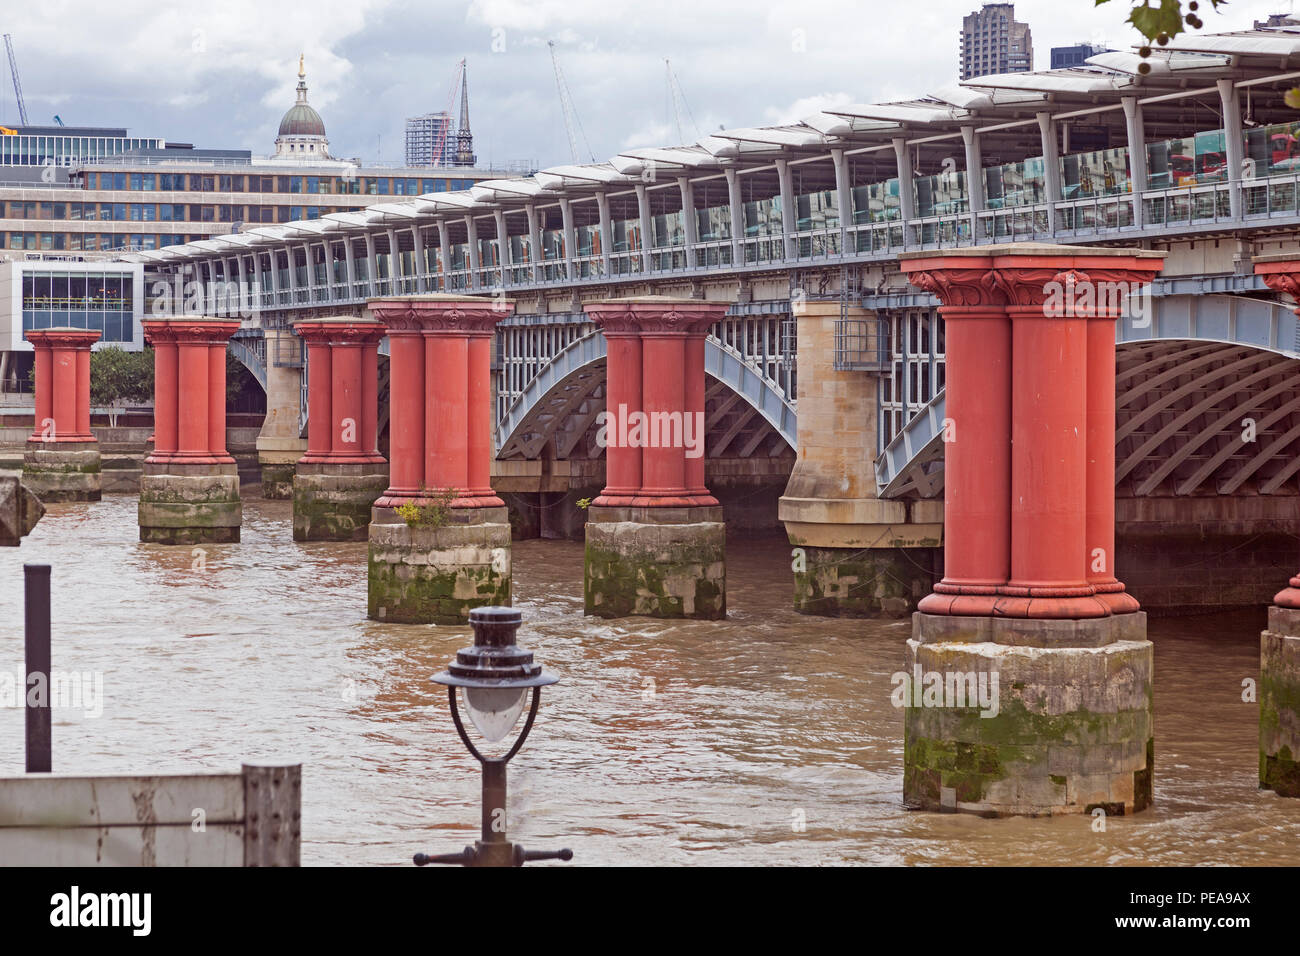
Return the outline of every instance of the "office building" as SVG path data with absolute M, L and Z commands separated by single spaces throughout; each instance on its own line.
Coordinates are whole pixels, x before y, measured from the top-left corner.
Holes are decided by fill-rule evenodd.
M 1015 20 L 1014 3 L 989 3 L 964 18 L 960 37 L 959 74 L 962 80 L 980 76 L 1030 71 L 1034 68 L 1031 31 L 1028 25 Z

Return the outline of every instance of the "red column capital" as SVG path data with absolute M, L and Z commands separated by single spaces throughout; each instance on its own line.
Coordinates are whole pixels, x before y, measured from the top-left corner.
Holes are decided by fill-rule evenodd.
M 492 333 L 496 324 L 514 312 L 514 299 L 488 298 L 437 293 L 412 296 L 379 298 L 368 300 L 367 306 L 373 316 L 391 331 L 417 331 L 436 334 L 487 335 Z
M 70 350 L 89 350 L 102 336 L 101 331 L 61 327 L 37 330 L 30 330 L 24 333 L 24 338 L 36 347 L 69 349 Z
M 730 303 L 665 296 L 644 296 L 605 300 L 584 304 L 584 310 L 588 316 L 606 335 L 629 334 L 681 334 L 706 335 L 710 327 L 725 316 Z

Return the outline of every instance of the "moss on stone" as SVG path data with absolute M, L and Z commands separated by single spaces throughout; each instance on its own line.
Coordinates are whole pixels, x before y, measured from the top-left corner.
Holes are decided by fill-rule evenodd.
M 805 547 L 802 562 L 796 563 L 794 573 L 794 606 L 797 612 L 819 616 L 874 617 L 892 606 L 914 607 L 915 595 L 928 593 L 933 585 L 932 552 L 924 548 L 884 548 L 862 549 Z
M 645 546 L 606 547 L 587 538 L 584 566 L 584 598 L 586 613 L 607 618 L 641 615 L 662 618 L 722 619 L 726 617 L 725 558 L 720 535 L 702 534 L 698 541 L 680 540 L 668 544 L 647 542 Z M 688 582 L 690 602 L 681 590 L 684 582 Z
M 372 556 L 368 560 L 368 615 L 371 619 L 399 623 L 444 624 L 466 624 L 471 608 L 492 605 L 509 605 L 511 601 L 511 582 L 509 576 L 483 566 L 466 566 L 445 570 L 425 565 L 395 564 Z M 474 596 L 464 596 L 468 590 Z

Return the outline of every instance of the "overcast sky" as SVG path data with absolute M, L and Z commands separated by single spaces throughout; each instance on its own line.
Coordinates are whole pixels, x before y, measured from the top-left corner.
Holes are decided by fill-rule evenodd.
M 69 125 L 127 126 L 135 135 L 270 154 L 280 116 L 293 102 L 299 52 L 305 53 L 311 101 L 325 120 L 334 155 L 392 162 L 402 161 L 404 117 L 446 108 L 456 61 L 468 59 L 472 127 L 481 166 L 528 159 L 545 166 L 572 161 L 546 40 L 553 38 L 591 154 L 599 161 L 632 146 L 677 143 L 717 129 L 791 121 L 828 105 L 912 97 L 955 80 L 960 19 L 980 5 L 972 0 L 805 0 L 765 3 L 760 0 L 473 0 L 314 0 L 310 3 L 258 0 L 175 0 L 115 0 L 112 4 L 46 0 L 7 4 L 3 31 L 12 32 L 30 123 L 50 123 L 56 113 Z M 1032 28 L 1036 69 L 1048 68 L 1050 47 L 1092 40 L 1125 50 L 1138 36 L 1125 22 L 1130 0 L 1094 7 L 1093 0 L 1020 0 L 1015 13 Z M 1207 32 L 1242 29 L 1271 12 L 1290 12 L 1292 0 L 1235 0 L 1219 14 L 1201 10 Z M 679 136 L 667 92 L 664 57 L 670 58 L 690 111 Z M 6 75 L 0 86 L 0 120 L 17 121 L 13 92 Z M 580 136 L 581 160 L 591 159 Z

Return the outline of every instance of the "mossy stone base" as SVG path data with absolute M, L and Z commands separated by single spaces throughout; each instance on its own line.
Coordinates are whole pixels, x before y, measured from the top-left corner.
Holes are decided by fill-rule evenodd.
M 719 507 L 667 508 L 617 508 L 592 506 L 588 510 L 584 572 L 585 614 L 614 619 L 634 615 L 662 618 L 724 619 L 726 615 L 725 529 Z
M 0 546 L 16 546 L 20 544 L 21 538 L 30 533 L 45 512 L 44 506 L 37 496 L 14 475 L 0 475 Z
M 299 465 L 299 473 L 293 477 L 293 537 L 295 541 L 367 541 L 372 505 L 382 495 L 388 484 L 388 474 L 376 471 L 376 465 L 317 465 Z
M 1269 627 L 1261 636 L 1261 668 L 1259 689 L 1260 725 L 1260 787 L 1286 797 L 1300 797 L 1300 611 L 1273 606 L 1269 610 Z
M 979 642 L 932 640 L 926 621 L 937 616 L 914 614 L 914 638 L 908 641 L 906 681 L 895 680 L 894 703 L 904 709 L 904 802 L 909 808 L 997 816 L 1031 816 L 1090 813 L 1099 806 L 1109 815 L 1132 814 L 1152 803 L 1154 750 L 1152 703 L 1153 646 L 1148 640 L 1123 639 L 1136 629 L 1132 619 L 1118 629 L 1112 619 L 1068 622 L 1077 629 L 1097 632 L 1087 646 L 1072 647 L 1032 645 L 1017 631 L 1007 643 L 999 642 L 1002 619 L 983 619 L 994 640 Z M 970 687 L 982 685 L 991 707 L 969 699 Z M 1141 613 L 1121 616 L 1143 620 Z
M 794 572 L 794 607 L 797 612 L 811 615 L 841 617 L 904 617 L 931 589 L 934 581 L 932 548 L 881 548 L 865 549 L 798 546 L 793 552 L 792 565 Z
M 102 497 L 101 458 L 98 441 L 83 442 L 28 442 L 23 453 L 23 483 L 44 502 L 99 501 Z
M 261 498 L 269 500 L 288 500 L 294 497 L 294 491 L 295 463 L 261 463 Z
M 511 534 L 505 507 L 449 509 L 445 523 L 438 527 L 409 527 L 393 508 L 373 507 L 369 530 L 368 591 L 368 618 L 375 620 L 400 623 L 464 625 L 474 607 L 511 604 Z
M 141 542 L 168 544 L 235 543 L 239 541 L 242 521 L 242 504 L 239 494 L 239 480 L 233 464 L 171 466 L 185 470 L 185 474 L 157 473 L 159 466 L 146 463 L 146 473 L 141 478 L 138 518 Z

